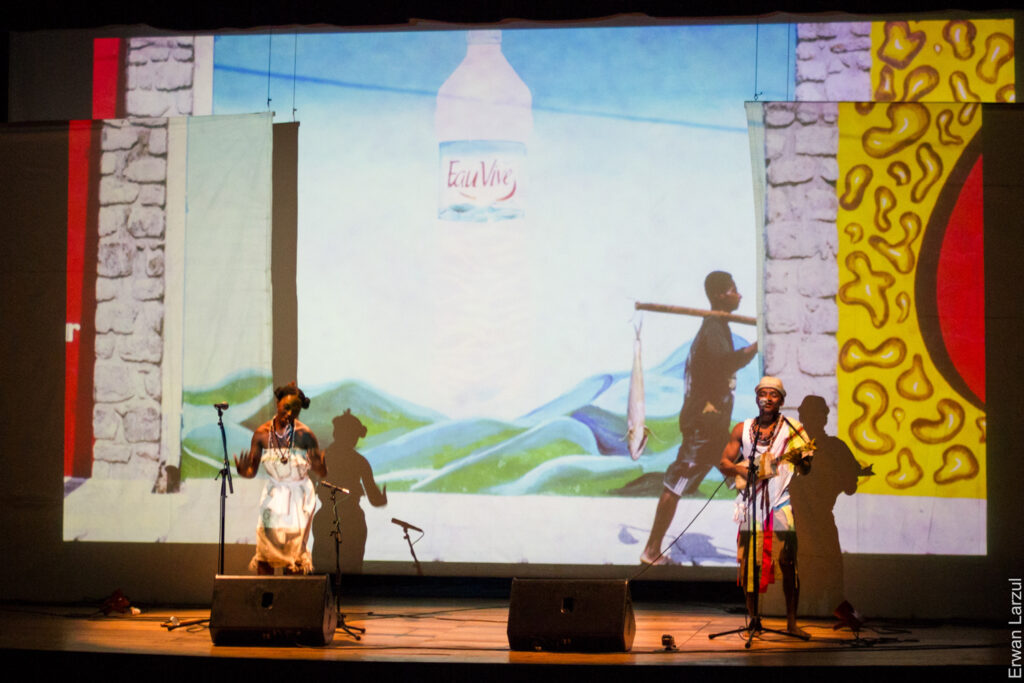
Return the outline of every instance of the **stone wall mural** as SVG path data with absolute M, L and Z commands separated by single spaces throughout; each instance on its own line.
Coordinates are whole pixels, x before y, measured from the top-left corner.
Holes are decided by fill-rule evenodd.
M 97 330 L 93 425 L 95 439 L 93 477 L 156 480 L 164 463 L 178 461 L 178 455 L 161 453 L 161 405 L 164 310 L 164 267 L 167 196 L 168 117 L 193 114 L 194 40 L 190 37 L 133 38 L 127 41 L 126 119 L 105 121 L 102 132 L 96 326 Z

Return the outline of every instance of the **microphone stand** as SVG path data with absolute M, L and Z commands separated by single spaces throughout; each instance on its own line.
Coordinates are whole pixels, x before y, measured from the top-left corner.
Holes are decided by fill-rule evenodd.
M 409 526 L 404 524 L 400 526 L 403 526 L 404 537 L 407 543 L 415 565 L 417 574 L 419 576 L 423 576 L 423 573 L 421 565 L 418 560 L 409 533 Z
M 335 542 L 335 563 L 334 586 L 335 608 L 337 615 L 337 627 L 358 641 L 362 640 L 360 634 L 365 632 L 365 628 L 349 625 L 345 622 L 345 616 L 341 611 L 341 584 L 340 551 L 342 536 L 340 521 L 340 517 L 337 506 L 337 495 L 340 491 L 346 496 L 351 495 L 339 487 L 332 485 L 325 486 L 330 490 L 333 518 L 331 536 Z
M 214 405 L 218 414 L 218 425 L 221 433 L 224 459 L 222 468 L 216 477 L 221 479 L 219 523 L 219 548 L 218 575 L 224 575 L 225 534 L 226 502 L 228 489 L 233 496 L 233 486 L 226 442 L 226 434 L 222 417 L 224 412 L 227 408 L 227 404 L 221 403 Z
M 755 436 L 752 441 L 748 467 L 747 488 L 747 517 L 748 537 L 744 550 L 745 564 L 747 570 L 742 577 L 744 596 L 747 597 L 747 573 L 752 570 L 753 592 L 750 619 L 747 626 L 708 635 L 710 640 L 720 636 L 741 633 L 745 634 L 746 640 L 744 647 L 749 649 L 755 636 L 765 632 L 799 638 L 799 636 L 780 630 L 767 628 L 762 625 L 759 611 L 760 581 L 761 567 L 758 562 L 757 553 L 757 510 L 758 466 L 756 457 L 757 437 Z M 765 511 L 770 509 L 767 485 L 763 493 Z M 762 535 L 762 549 L 766 532 L 763 519 L 761 525 Z M 765 453 L 769 453 L 774 441 L 766 448 Z

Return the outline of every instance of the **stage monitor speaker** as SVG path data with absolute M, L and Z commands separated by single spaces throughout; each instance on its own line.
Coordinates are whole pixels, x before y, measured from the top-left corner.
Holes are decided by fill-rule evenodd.
M 514 650 L 537 650 L 591 652 L 621 652 L 630 650 L 635 634 L 635 623 L 628 580 L 579 580 L 513 579 L 507 632 L 510 648 Z
M 332 642 L 337 623 L 337 617 L 328 576 L 230 576 L 218 575 L 215 579 L 210 624 L 211 637 L 215 645 L 268 644 L 290 644 L 325 645 Z

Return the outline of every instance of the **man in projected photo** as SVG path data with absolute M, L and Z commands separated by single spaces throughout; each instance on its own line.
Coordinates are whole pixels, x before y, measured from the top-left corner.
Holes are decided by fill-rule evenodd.
M 313 572 L 309 546 L 311 526 L 317 500 L 309 473 L 311 469 L 322 478 L 328 473 L 315 433 L 297 419 L 302 409 L 310 407 L 310 399 L 293 383 L 275 389 L 276 413 L 271 420 L 258 427 L 253 436 L 250 449 L 239 454 L 234 460 L 238 475 L 248 478 L 255 477 L 261 462 L 269 478 L 260 499 L 256 552 L 250 564 L 260 575 L 273 575 L 275 567 L 282 567 L 284 574 L 307 574 Z
M 766 592 L 768 584 L 781 575 L 786 606 L 787 622 L 786 632 L 806 640 L 810 636 L 796 625 L 799 590 L 796 567 L 797 539 L 789 490 L 795 474 L 809 474 L 814 445 L 801 425 L 781 415 L 780 411 L 786 395 L 782 380 L 765 375 L 756 387 L 759 416 L 736 424 L 722 454 L 719 469 L 726 477 L 735 477 L 737 487 L 741 492 L 737 500 L 735 519 L 740 525 L 738 543 L 739 575 L 746 599 L 747 608 L 752 620 L 758 618 L 757 591 Z M 756 490 L 755 543 L 750 543 L 749 491 Z M 757 464 L 757 486 L 747 485 L 750 461 Z M 750 558 L 760 567 L 760 576 L 755 585 Z
M 734 399 L 735 373 L 750 362 L 757 353 L 757 342 L 738 350 L 734 349 L 731 331 L 726 320 L 717 316 L 707 316 L 692 343 L 685 365 L 685 389 L 683 405 L 678 419 L 682 440 L 675 460 L 666 471 L 663 490 L 659 499 L 650 535 L 641 556 L 641 561 L 647 564 L 664 564 L 669 560 L 660 552 L 662 540 L 671 523 L 681 496 L 695 494 L 704 478 L 719 461 L 728 437 Z M 742 298 L 731 275 L 722 271 L 713 271 L 705 277 L 704 288 L 712 310 L 727 313 L 736 311 Z

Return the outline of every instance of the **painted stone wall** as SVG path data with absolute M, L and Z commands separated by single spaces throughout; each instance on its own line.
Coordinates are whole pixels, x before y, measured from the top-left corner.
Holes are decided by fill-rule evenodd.
M 193 54 L 192 39 L 187 37 L 133 39 L 128 42 L 126 108 L 128 119 L 107 121 L 102 130 L 99 205 L 99 232 L 97 277 L 96 344 L 93 426 L 95 440 L 93 477 L 157 480 L 168 454 L 160 453 L 164 302 L 164 271 L 168 130 L 166 117 L 192 114 Z
M 159 465 L 161 377 L 164 279 L 164 252 L 167 132 L 165 119 L 107 121 L 102 132 L 96 326 L 97 333 L 93 423 L 95 440 L 93 476 L 99 477 L 155 479 Z
M 838 288 L 836 216 L 838 205 L 835 192 L 838 169 L 836 155 L 838 139 L 837 106 L 833 103 L 768 103 L 764 111 L 766 157 L 765 290 L 765 373 L 782 377 L 791 396 L 821 395 L 827 402 L 833 422 L 837 398 L 836 371 L 838 314 L 835 298 Z M 800 403 L 785 406 L 792 415 Z
M 765 220 L 765 373 L 783 377 L 790 396 L 823 396 L 830 409 L 827 431 L 835 434 L 838 394 L 836 378 L 838 311 L 835 299 L 838 289 L 836 258 L 838 248 L 836 183 L 838 174 L 837 100 L 870 100 L 870 22 L 797 24 L 796 102 L 765 104 L 766 215 Z M 800 401 L 796 401 L 785 410 L 795 417 Z
M 191 115 L 193 111 L 193 88 L 195 67 L 193 38 L 184 36 L 175 37 L 137 38 L 130 39 L 128 48 L 125 110 L 130 117 L 162 117 Z
M 870 70 L 872 61 L 871 52 L 871 22 L 834 22 L 830 23 L 806 23 L 797 25 L 795 100 L 800 101 L 867 101 L 871 100 Z

